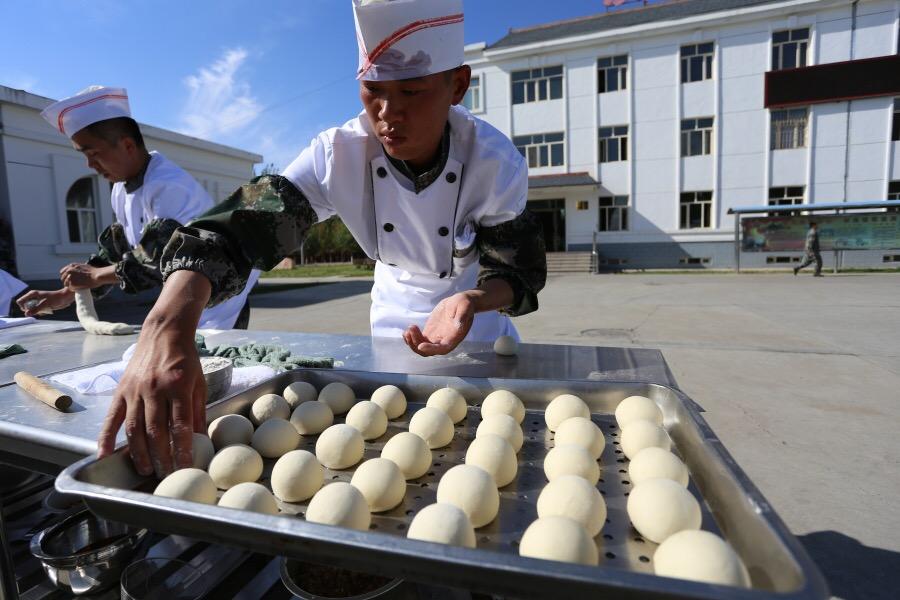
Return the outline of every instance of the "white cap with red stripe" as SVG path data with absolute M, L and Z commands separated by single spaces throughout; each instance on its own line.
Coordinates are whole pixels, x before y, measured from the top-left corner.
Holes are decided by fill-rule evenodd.
M 57 102 L 44 109 L 40 115 L 53 127 L 63 134 L 70 138 L 80 130 L 97 122 L 120 117 L 131 117 L 127 91 L 123 88 L 112 88 L 100 86 L 92 86 L 71 97 Z
M 385 81 L 407 79 L 426 76 L 455 68 L 464 63 L 464 21 L 462 0 L 352 0 L 359 47 L 359 60 L 358 79 L 373 81 Z

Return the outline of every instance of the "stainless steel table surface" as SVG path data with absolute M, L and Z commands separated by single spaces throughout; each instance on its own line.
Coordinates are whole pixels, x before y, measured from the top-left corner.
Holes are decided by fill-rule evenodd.
M 207 335 L 207 345 L 238 345 L 252 342 L 285 345 L 295 354 L 335 358 L 336 368 L 413 374 L 497 378 L 639 381 L 677 387 L 660 351 L 655 350 L 554 345 L 521 344 L 516 357 L 497 356 L 488 343 L 464 343 L 448 356 L 425 358 L 414 354 L 399 339 L 373 338 L 361 336 L 230 330 Z M 61 413 L 31 398 L 16 386 L 3 383 L 0 388 L 0 459 L 25 467 L 30 461 L 34 465 L 66 466 L 96 451 L 96 439 L 111 400 L 111 395 L 84 395 L 72 392 L 73 404 L 69 412 Z M 20 340 L 29 350 L 28 354 L 0 360 L 3 374 L 24 368 L 35 374 L 45 375 L 101 362 L 117 360 L 137 336 L 107 337 L 86 335 L 76 323 L 57 322 L 57 327 L 33 333 L 19 332 Z M 4 365 L 7 361 L 23 357 L 10 366 Z

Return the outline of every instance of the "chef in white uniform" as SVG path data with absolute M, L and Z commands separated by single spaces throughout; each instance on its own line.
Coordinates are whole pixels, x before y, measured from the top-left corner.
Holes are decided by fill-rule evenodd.
M 29 286 L 9 273 L 0 268 L 0 317 L 5 317 L 9 315 L 9 311 L 13 299 Z
M 126 89 L 92 86 L 70 98 L 54 103 L 42 112 L 42 116 L 59 132 L 71 138 L 75 148 L 84 154 L 90 167 L 112 182 L 111 201 L 116 222 L 99 235 L 100 251 L 85 264 L 73 263 L 61 269 L 61 278 L 66 287 L 56 291 L 33 291 L 19 299 L 20 306 L 34 299 L 42 301 L 25 311 L 31 316 L 46 308 L 57 310 L 69 305 L 73 299 L 72 289 L 91 288 L 98 298 L 108 292 L 111 285 L 120 285 L 125 292 L 134 293 L 161 285 L 158 262 L 163 247 L 176 228 L 214 207 L 212 199 L 193 177 L 159 152 L 146 150 L 138 124 L 132 119 Z M 253 271 L 241 293 L 221 304 L 204 311 L 199 327 L 214 329 L 232 329 L 247 302 L 247 296 L 258 278 L 258 271 Z M 241 325 L 245 328 L 249 313 L 247 308 Z

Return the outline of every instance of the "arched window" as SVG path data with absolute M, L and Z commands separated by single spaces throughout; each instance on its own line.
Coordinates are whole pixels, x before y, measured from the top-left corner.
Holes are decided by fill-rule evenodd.
M 70 243 L 93 243 L 97 241 L 97 219 L 94 178 L 86 177 L 78 180 L 71 186 L 66 195 L 66 210 L 69 239 Z

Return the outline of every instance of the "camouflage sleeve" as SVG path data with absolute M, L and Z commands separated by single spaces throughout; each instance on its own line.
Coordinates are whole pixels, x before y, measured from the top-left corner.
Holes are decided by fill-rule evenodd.
M 133 294 L 160 286 L 162 282 L 159 263 L 162 252 L 173 233 L 180 227 L 180 223 L 172 219 L 154 219 L 144 227 L 140 241 L 136 247 L 131 248 L 121 224 L 114 223 L 102 232 L 98 241 L 99 251 L 89 259 L 88 264 L 98 267 L 113 265 L 122 290 L 129 294 Z M 92 291 L 96 298 L 104 297 L 113 286 L 103 286 Z
M 285 257 L 299 250 L 308 229 L 317 222 L 317 216 L 306 197 L 287 179 L 281 176 L 264 175 L 256 178 L 236 191 L 222 203 L 175 232 L 165 249 L 160 264 L 164 279 L 177 270 L 189 270 L 201 273 L 209 279 L 213 287 L 209 306 L 214 306 L 242 292 L 252 268 L 267 271 L 272 269 Z
M 541 225 L 531 212 L 526 209 L 517 218 L 492 227 L 482 227 L 477 231 L 476 242 L 480 255 L 481 268 L 478 279 L 479 285 L 488 280 L 497 278 L 505 280 L 512 288 L 514 293 L 514 303 L 499 312 L 511 316 L 519 316 L 538 310 L 537 294 L 544 287 L 546 280 L 546 263 L 545 246 Z

